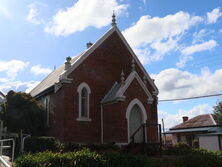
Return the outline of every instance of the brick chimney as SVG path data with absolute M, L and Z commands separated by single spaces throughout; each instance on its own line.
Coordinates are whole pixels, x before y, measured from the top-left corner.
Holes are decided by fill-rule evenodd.
M 187 116 L 183 116 L 182 118 L 184 123 L 185 122 L 189 119 Z

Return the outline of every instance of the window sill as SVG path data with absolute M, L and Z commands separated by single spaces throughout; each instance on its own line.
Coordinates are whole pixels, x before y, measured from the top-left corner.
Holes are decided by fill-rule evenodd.
M 83 118 L 80 117 L 75 120 L 80 121 L 84 121 L 89 122 L 93 120 L 91 118 L 87 118 L 81 117 Z

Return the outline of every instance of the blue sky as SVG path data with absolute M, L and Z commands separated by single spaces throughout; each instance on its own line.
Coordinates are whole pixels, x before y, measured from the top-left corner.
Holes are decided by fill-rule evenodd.
M 11 89 L 18 91 L 28 91 L 40 81 L 56 67 L 62 64 L 67 56 L 75 56 L 82 52 L 86 47 L 86 43 L 90 41 L 94 42 L 104 34 L 110 27 L 112 11 L 115 10 L 117 17 L 117 25 L 141 61 L 152 78 L 154 78 L 160 92 L 159 99 L 167 99 L 200 96 L 218 93 L 222 93 L 222 25 L 222 1 L 220 0 L 150 0 L 90 0 L 68 0 L 64 1 L 60 0 L 47 1 L 43 0 L 0 0 L 0 90 L 6 93 Z M 171 102 L 159 102 L 159 119 L 164 118 L 167 129 L 182 121 L 181 117 L 185 115 L 191 117 L 201 114 L 212 112 L 212 108 L 221 97 L 213 97 L 209 98 Z

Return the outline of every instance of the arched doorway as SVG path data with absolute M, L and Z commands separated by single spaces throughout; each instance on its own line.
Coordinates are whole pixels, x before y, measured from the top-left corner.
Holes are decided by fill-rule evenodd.
M 147 117 L 146 111 L 142 103 L 136 98 L 130 102 L 127 108 L 126 115 L 128 130 L 128 144 L 131 141 L 130 138 L 132 135 L 138 128 L 142 123 L 146 123 Z M 135 142 L 138 143 L 143 142 L 143 130 L 141 129 L 137 134 L 134 139 Z M 145 141 L 146 139 L 146 131 L 145 133 Z
M 129 120 L 129 134 L 130 132 L 129 136 L 131 137 L 134 132 L 140 127 L 143 122 L 142 119 L 142 115 L 141 110 L 137 104 L 135 104 L 131 110 Z M 134 138 L 134 142 L 136 143 L 140 143 L 143 142 L 143 130 L 142 128 L 135 134 Z

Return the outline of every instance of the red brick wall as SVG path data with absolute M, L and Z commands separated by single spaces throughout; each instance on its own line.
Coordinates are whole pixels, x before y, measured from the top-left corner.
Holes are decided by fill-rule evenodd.
M 147 101 L 147 96 L 136 79 L 135 78 L 124 94 L 125 97 L 126 95 L 126 98 L 124 102 L 120 102 L 104 106 L 104 142 L 110 142 L 115 141 L 121 143 L 127 143 L 128 141 L 128 135 L 126 113 L 127 108 L 131 101 L 136 98 L 141 101 L 141 102 L 145 108 L 147 113 L 147 123 L 157 123 L 157 112 L 156 107 L 153 107 L 157 104 L 156 103 L 152 104 L 148 104 Z M 157 129 L 153 128 L 149 128 L 148 130 L 147 128 L 147 137 L 150 139 L 154 140 L 157 135 Z
M 52 94 L 51 101 L 53 101 L 51 108 L 50 120 L 51 126 L 49 133 L 60 138 L 61 140 L 85 143 L 99 143 L 101 140 L 101 128 L 100 121 L 101 117 L 100 102 L 110 89 L 115 81 L 120 81 L 120 74 L 123 69 L 126 78 L 130 73 L 132 56 L 115 31 L 106 41 L 102 44 L 77 67 L 68 77 L 73 79 L 72 84 L 63 84 L 63 86 L 58 93 Z M 109 113 L 111 120 L 106 120 L 112 125 L 111 123 L 120 124 L 121 127 L 116 128 L 121 130 L 115 133 L 115 128 L 112 129 L 107 127 L 110 132 L 114 133 L 114 135 L 107 138 L 107 140 L 117 140 L 121 142 L 126 140 L 126 128 L 125 111 L 128 104 L 133 98 L 138 97 L 144 105 L 148 111 L 150 111 L 148 118 L 156 117 L 156 108 L 153 106 L 153 112 L 151 112 L 151 106 L 146 105 L 145 101 L 147 98 L 141 89 L 134 82 L 126 93 L 127 98 L 125 102 L 121 104 L 115 104 L 107 106 L 105 113 Z M 78 117 L 78 97 L 77 88 L 82 82 L 86 82 L 89 86 L 91 90 L 90 99 L 90 118 L 93 120 L 89 122 L 75 121 Z M 142 79 L 144 75 L 141 69 L 140 69 L 137 64 L 136 69 Z M 152 92 L 153 90 L 150 84 L 147 84 L 149 91 Z M 116 110 L 112 114 L 109 110 Z

